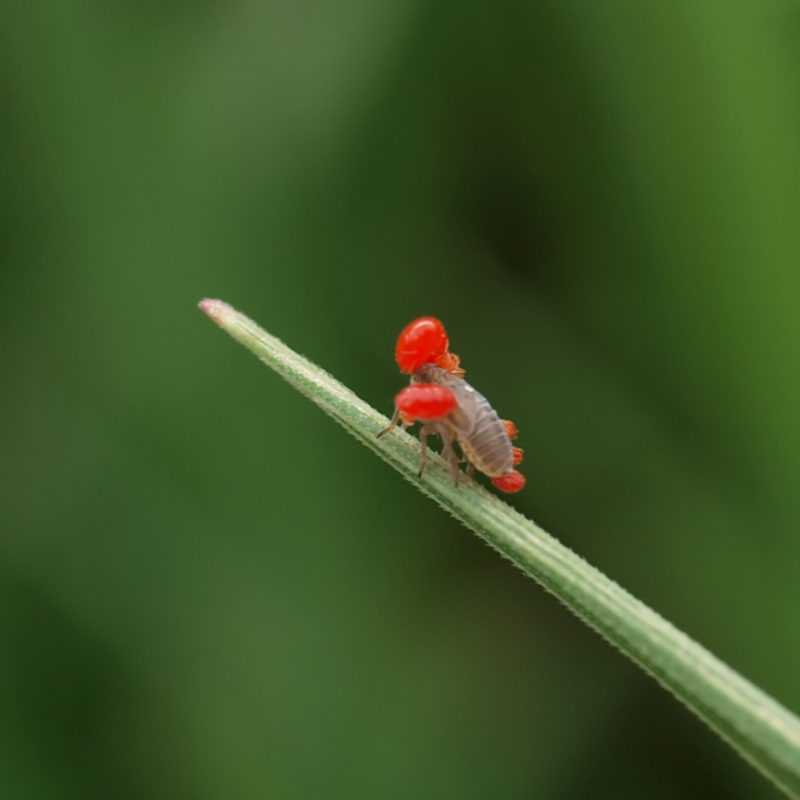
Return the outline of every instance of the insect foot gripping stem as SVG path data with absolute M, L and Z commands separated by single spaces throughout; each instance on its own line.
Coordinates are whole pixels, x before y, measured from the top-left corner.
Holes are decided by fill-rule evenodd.
M 435 384 L 414 384 L 403 389 L 396 397 L 396 406 L 399 410 L 401 418 L 412 420 L 432 421 L 443 417 L 455 409 L 457 405 L 457 400 L 455 395 L 449 388 Z
M 515 493 L 519 491 L 525 486 L 526 479 L 518 470 L 512 470 L 510 473 L 504 476 L 490 479 L 493 485 L 500 490 L 506 493 Z

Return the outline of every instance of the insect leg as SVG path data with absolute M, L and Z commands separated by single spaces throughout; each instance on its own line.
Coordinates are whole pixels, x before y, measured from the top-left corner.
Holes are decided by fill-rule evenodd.
M 400 418 L 400 409 L 397 407 L 395 407 L 395 411 L 388 427 L 378 433 L 376 438 L 380 438 L 390 432 L 397 424 Z
M 423 425 L 420 429 L 419 436 L 421 447 L 420 467 L 418 473 L 418 477 L 422 477 L 427 461 L 427 436 L 436 432 L 427 425 Z
M 438 425 L 437 430 L 443 441 L 442 457 L 449 461 L 451 465 L 451 474 L 455 486 L 458 487 L 459 483 L 460 471 L 459 467 L 460 459 L 453 448 L 454 435 L 451 429 L 446 425 Z

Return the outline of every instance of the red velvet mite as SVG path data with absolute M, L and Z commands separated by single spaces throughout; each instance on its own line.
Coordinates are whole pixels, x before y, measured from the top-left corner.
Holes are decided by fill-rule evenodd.
M 427 458 L 427 435 L 439 434 L 444 442 L 442 456 L 450 462 L 454 481 L 457 487 L 460 474 L 459 463 L 468 462 L 468 475 L 475 468 L 487 475 L 499 490 L 509 493 L 521 491 L 527 479 L 514 468 L 522 461 L 523 450 L 511 444 L 518 432 L 513 422 L 501 420 L 487 400 L 464 380 L 458 356 L 449 352 L 449 341 L 442 322 L 432 317 L 423 317 L 411 322 L 401 333 L 395 349 L 396 360 L 402 373 L 410 374 L 410 384 L 396 396 L 394 416 L 389 426 L 379 433 L 379 437 L 389 433 L 400 420 L 406 428 L 418 420 L 423 423 L 419 433 L 422 451 L 419 475 L 423 474 Z M 456 453 L 453 444 L 458 443 L 463 457 Z
M 435 363 L 437 358 L 447 352 L 449 344 L 444 327 L 440 321 L 432 317 L 422 317 L 410 323 L 401 333 L 397 342 L 395 352 L 396 360 L 402 373 L 412 374 L 426 363 Z
M 435 384 L 418 384 L 404 388 L 396 397 L 396 405 L 400 412 L 409 419 L 425 421 L 432 421 L 444 416 L 455 409 L 457 402 L 455 394 L 449 389 L 443 386 Z

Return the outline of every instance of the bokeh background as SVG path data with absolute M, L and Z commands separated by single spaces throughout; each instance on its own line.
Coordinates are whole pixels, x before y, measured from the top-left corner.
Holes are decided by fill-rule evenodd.
M 521 427 L 528 487 L 511 502 L 795 711 L 800 703 L 800 7 L 794 0 L 677 0 L 667 3 L 530 0 L 333 0 L 3 0 L 0 14 L 0 795 L 14 799 L 550 798 L 777 798 L 779 794 L 663 691 L 535 585 L 441 511 L 213 325 L 195 306 L 205 296 L 226 299 L 387 413 L 403 380 L 392 361 L 394 338 L 407 321 L 426 313 L 442 318 L 472 382 Z

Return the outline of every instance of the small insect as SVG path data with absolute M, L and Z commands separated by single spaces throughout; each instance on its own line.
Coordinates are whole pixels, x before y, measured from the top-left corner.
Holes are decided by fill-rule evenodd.
M 422 424 L 419 433 L 421 452 L 419 475 L 423 474 L 427 460 L 427 436 L 437 434 L 443 439 L 442 456 L 450 462 L 454 484 L 458 486 L 460 472 L 459 463 L 467 462 L 467 474 L 471 476 L 475 468 L 490 477 L 492 483 L 503 492 L 512 493 L 522 489 L 527 479 L 514 467 L 522 461 L 523 450 L 511 444 L 518 432 L 513 422 L 501 419 L 486 399 L 464 380 L 459 357 L 449 351 L 449 341 L 442 322 L 432 317 L 422 317 L 412 322 L 400 333 L 394 355 L 402 373 L 410 374 L 410 385 L 399 392 L 395 400 L 395 411 L 390 425 L 377 436 L 388 434 L 400 421 L 405 429 L 419 420 Z M 453 443 L 458 443 L 462 456 L 457 454 Z

